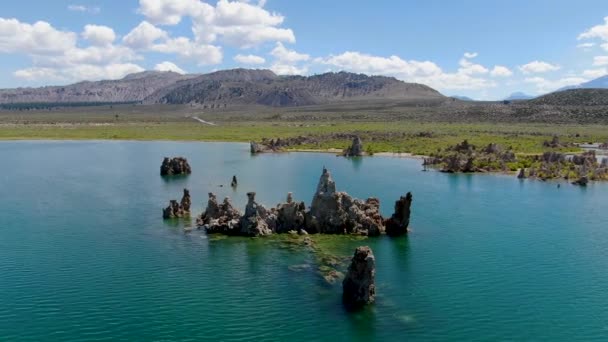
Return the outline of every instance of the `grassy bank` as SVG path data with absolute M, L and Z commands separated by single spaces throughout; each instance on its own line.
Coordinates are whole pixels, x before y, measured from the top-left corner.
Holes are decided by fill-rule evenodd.
M 164 140 L 207 141 L 248 142 L 258 141 L 264 138 L 283 138 L 304 135 L 320 136 L 319 142 L 311 145 L 297 146 L 302 149 L 317 149 L 344 148 L 350 143 L 347 139 L 333 138 L 335 133 L 354 133 L 362 135 L 367 152 L 406 152 L 426 155 L 467 139 L 473 144 L 483 146 L 493 142 L 508 147 L 512 147 L 515 152 L 525 154 L 540 153 L 551 149 L 543 147 L 543 141 L 550 140 L 553 135 L 558 135 L 563 142 L 589 142 L 608 141 L 608 126 L 598 125 L 566 125 L 486 123 L 475 124 L 467 123 L 417 122 L 360 122 L 302 121 L 304 122 L 263 120 L 255 121 L 216 121 L 219 126 L 208 126 L 190 119 L 184 120 L 149 122 L 145 121 L 67 122 L 0 122 L 0 140 L 57 139 Z

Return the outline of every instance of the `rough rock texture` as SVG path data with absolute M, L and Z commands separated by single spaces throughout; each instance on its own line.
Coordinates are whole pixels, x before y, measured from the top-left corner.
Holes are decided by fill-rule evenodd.
M 517 176 L 518 179 L 524 179 L 526 178 L 525 169 L 526 168 L 520 168 L 519 172 Z
M 239 211 L 233 207 L 232 203 L 228 197 L 225 198 L 222 204 L 218 204 L 216 195 L 212 193 L 209 193 L 209 198 L 206 210 L 197 220 L 197 226 L 206 230 L 207 233 L 211 234 L 216 233 L 220 233 L 228 235 L 239 235 L 240 231 L 240 219 L 241 215 Z
M 170 200 L 169 206 L 163 210 L 163 218 L 166 219 L 184 217 L 186 217 L 190 215 L 191 200 L 190 195 L 188 189 L 184 189 L 183 197 L 179 203 L 175 200 Z
M 343 282 L 343 302 L 346 307 L 350 309 L 357 309 L 363 306 L 374 302 L 376 293 L 375 282 L 375 258 L 371 249 L 366 246 L 356 248 L 356 249 L 347 273 Z
M 191 197 L 188 189 L 184 189 L 183 192 L 183 196 L 180 202 L 180 205 L 183 211 L 189 213 L 190 213 L 191 203 Z
M 180 157 L 171 158 L 165 157 L 160 168 L 160 175 L 163 176 L 178 175 L 191 174 L 191 168 L 186 158 Z
M 463 172 L 467 173 L 472 172 L 505 171 L 508 169 L 507 163 L 516 161 L 516 157 L 511 149 L 504 150 L 499 144 L 490 144 L 481 150 L 476 147 L 465 140 L 462 143 L 451 146 L 429 157 L 424 159 L 424 165 L 440 166 L 442 172 L 452 173 Z
M 263 205 L 259 204 L 255 201 L 255 192 L 247 192 L 248 202 L 246 206 L 245 213 L 240 220 L 240 231 L 242 235 L 249 236 L 263 236 L 272 234 L 276 227 L 276 216 L 273 212 L 269 212 Z
M 385 221 L 387 235 L 392 236 L 399 236 L 403 235 L 407 233 L 407 229 L 409 225 L 411 212 L 411 205 L 413 198 L 412 194 L 409 191 L 405 196 L 401 196 L 400 199 L 395 202 L 395 211 L 391 217 Z
M 346 193 L 342 192 L 337 192 L 335 184 L 328 170 L 324 168 L 315 194 L 312 201 L 310 210 L 306 216 L 306 226 L 308 232 L 331 234 L 357 234 L 373 236 L 379 235 L 384 229 L 383 220 L 379 212 L 379 200 L 371 198 L 364 202 L 360 200 L 354 199 Z
M 354 157 L 363 156 L 364 150 L 361 138 L 359 136 L 355 136 L 357 137 L 354 137 L 351 146 L 344 150 L 343 155 L 343 156 L 350 157 Z
M 577 181 L 572 182 L 573 185 L 586 186 L 588 185 L 589 180 L 587 176 L 583 176 L 576 180 Z
M 276 225 L 276 233 L 286 233 L 290 231 L 296 231 L 305 232 L 305 216 L 306 206 L 304 202 L 297 203 L 293 201 L 293 197 L 292 192 L 288 193 L 286 203 L 281 203 L 277 206 L 276 211 L 277 220 Z

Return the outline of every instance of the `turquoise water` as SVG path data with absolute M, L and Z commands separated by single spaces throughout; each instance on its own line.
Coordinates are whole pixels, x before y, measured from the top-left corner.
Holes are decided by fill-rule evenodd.
M 0 341 L 101 341 L 302 340 L 377 340 L 381 341 L 454 340 L 606 340 L 608 336 L 608 184 L 594 184 L 586 188 L 531 181 L 521 182 L 511 175 L 452 175 L 422 171 L 418 160 L 376 157 L 353 161 L 325 154 L 290 154 L 250 156 L 245 144 L 152 142 L 4 142 L 0 144 L 0 316 Z M 329 286 L 312 271 L 293 272 L 288 266 L 314 262 L 308 253 L 284 250 L 267 239 L 232 239 L 212 241 L 199 232 L 183 233 L 183 223 L 162 222 L 161 209 L 172 198 L 178 198 L 185 186 L 192 191 L 195 213 L 202 211 L 209 191 L 230 196 L 242 210 L 248 191 L 257 191 L 259 202 L 271 205 L 283 200 L 288 191 L 309 204 L 323 165 L 332 171 L 339 189 L 361 198 L 379 196 L 385 216 L 390 214 L 395 199 L 411 190 L 414 195 L 411 235 L 400 239 L 378 238 L 358 242 L 336 237 L 335 248 L 337 254 L 350 255 L 357 244 L 371 245 L 377 259 L 377 304 L 361 313 L 346 313 L 340 302 L 341 286 Z M 158 176 L 162 156 L 187 156 L 193 168 L 192 176 L 166 181 Z M 235 173 L 240 181 L 236 192 L 227 186 Z

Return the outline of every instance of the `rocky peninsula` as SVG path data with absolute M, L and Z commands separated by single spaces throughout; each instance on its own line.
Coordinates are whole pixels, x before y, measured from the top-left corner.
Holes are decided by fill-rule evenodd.
M 391 218 L 385 220 L 380 213 L 380 201 L 375 198 L 369 198 L 365 201 L 353 198 L 345 192 L 336 191 L 336 185 L 329 171 L 324 168 L 308 211 L 304 202 L 296 202 L 293 198 L 293 194 L 289 193 L 285 202 L 269 209 L 255 200 L 255 192 L 248 193 L 248 202 L 245 209 L 245 213 L 241 214 L 232 204 L 229 198 L 225 198 L 223 202 L 219 204 L 215 194 L 209 192 L 209 199 L 205 211 L 197 220 L 197 226 L 210 234 L 217 233 L 228 235 L 251 236 L 264 236 L 278 233 L 297 232 L 301 234 L 350 234 L 368 236 L 379 236 L 387 231 L 387 223 L 390 227 L 391 236 L 404 235 L 409 224 L 412 197 L 410 193 L 397 202 L 396 211 Z

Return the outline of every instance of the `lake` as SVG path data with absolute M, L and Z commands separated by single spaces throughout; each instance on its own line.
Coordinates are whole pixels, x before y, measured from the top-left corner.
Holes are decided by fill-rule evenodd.
M 290 341 L 545 340 L 607 340 L 608 331 L 608 184 L 596 183 L 584 188 L 563 183 L 518 180 L 514 175 L 454 175 L 422 171 L 420 160 L 385 157 L 372 157 L 351 160 L 328 154 L 296 153 L 250 156 L 248 144 L 214 143 L 92 141 L 76 142 L 27 141 L 0 143 L 0 310 L 0 341 L 216 341 L 270 340 Z M 183 232 L 186 222 L 162 221 L 162 209 L 170 199 L 180 199 L 183 187 L 191 190 L 194 214 L 204 211 L 208 192 L 215 192 L 220 200 L 227 195 L 243 211 L 248 191 L 257 191 L 257 201 L 271 207 L 284 200 L 289 190 L 296 199 L 310 203 L 323 167 L 330 169 L 339 190 L 360 198 L 379 197 L 384 216 L 391 215 L 395 199 L 409 191 L 414 194 L 410 235 L 400 238 L 379 237 L 358 241 L 344 237 L 331 237 L 336 255 L 351 255 L 357 245 L 370 245 L 376 257 L 377 303 L 361 312 L 349 313 L 341 305 L 341 284 L 329 285 L 315 273 L 314 259 L 308 253 L 281 249 L 269 239 L 209 239 L 202 231 Z M 168 180 L 158 176 L 163 156 L 185 156 L 194 170 L 190 176 Z M 233 174 L 240 180 L 236 191 L 229 186 Z M 294 271 L 293 265 L 311 264 L 311 269 Z

